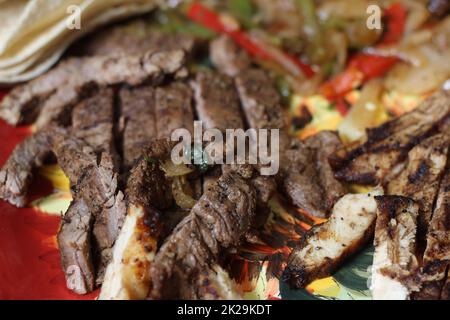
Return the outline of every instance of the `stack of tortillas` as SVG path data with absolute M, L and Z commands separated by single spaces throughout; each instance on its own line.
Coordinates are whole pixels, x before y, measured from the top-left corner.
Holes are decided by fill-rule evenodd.
M 67 47 L 78 38 L 104 24 L 130 16 L 148 12 L 161 2 L 160 0 L 0 0 L 0 84 L 10 84 L 28 80 L 37 76 L 49 69 L 61 56 Z

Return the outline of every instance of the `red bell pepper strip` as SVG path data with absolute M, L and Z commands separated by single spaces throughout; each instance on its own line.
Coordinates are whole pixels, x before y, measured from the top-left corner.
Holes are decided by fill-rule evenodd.
M 279 57 L 275 56 L 268 50 L 267 50 L 251 39 L 246 32 L 239 30 L 233 30 L 227 27 L 221 20 L 219 15 L 200 3 L 194 2 L 189 8 L 187 14 L 188 17 L 195 22 L 200 24 L 205 27 L 218 33 L 223 33 L 229 35 L 238 45 L 244 49 L 251 55 L 262 59 L 274 61 L 278 64 L 282 65 L 279 60 Z M 302 62 L 298 59 L 286 53 L 283 53 L 283 58 L 290 60 L 298 68 L 297 73 L 303 73 L 309 78 L 315 74 L 314 70 L 308 65 Z
M 398 42 L 401 38 L 404 32 L 406 23 L 407 16 L 407 12 L 405 7 L 400 3 L 393 3 L 392 5 L 384 10 L 384 15 L 386 19 L 387 29 L 386 33 L 385 33 L 381 44 L 383 45 L 390 44 Z
M 351 58 L 345 71 L 324 83 L 320 88 L 319 92 L 326 97 L 331 100 L 342 97 L 356 87 L 369 80 L 383 75 L 393 67 L 399 60 L 395 57 L 380 56 L 363 53 L 358 53 Z M 399 3 L 395 3 L 385 10 L 385 15 L 387 19 L 388 30 L 381 44 L 381 46 L 392 41 L 398 41 L 401 37 L 403 33 L 406 20 L 406 9 Z

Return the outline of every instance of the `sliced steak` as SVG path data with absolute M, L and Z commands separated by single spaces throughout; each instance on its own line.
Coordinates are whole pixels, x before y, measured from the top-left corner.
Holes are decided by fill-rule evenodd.
M 450 141 L 450 137 L 443 134 L 438 134 L 424 140 L 409 151 L 406 167 L 399 175 L 391 180 L 387 186 L 387 194 L 394 195 L 400 195 L 412 198 L 419 204 L 420 208 L 418 219 L 418 235 L 420 240 L 424 241 L 433 212 L 433 206 L 439 190 L 439 183 L 446 167 L 448 150 Z
M 251 64 L 251 59 L 245 51 L 238 47 L 234 40 L 224 34 L 211 41 L 210 46 L 210 57 L 212 62 L 217 69 L 224 74 L 229 76 L 234 77 L 241 73 L 250 68 Z
M 117 180 L 117 173 L 115 172 L 111 156 L 105 152 L 99 155 L 88 145 L 83 141 L 75 137 L 68 131 L 59 130 L 53 130 L 49 139 L 59 164 L 69 179 L 75 204 L 82 199 L 91 212 L 94 218 L 93 231 L 96 249 L 100 254 L 100 260 L 97 270 L 97 283 L 101 282 L 105 265 L 109 261 L 111 249 L 123 223 L 125 208 L 122 192 L 118 189 Z M 71 243 L 66 232 L 57 236 L 60 246 L 66 246 Z M 76 224 L 78 219 L 63 220 L 61 230 L 77 228 L 77 226 L 66 226 L 65 223 Z M 69 262 L 63 261 L 63 266 L 68 266 L 72 262 L 69 258 Z M 70 278 L 70 272 L 65 268 L 66 276 Z M 61 250 L 71 250 L 69 247 Z M 73 254 L 83 254 L 77 251 Z
M 116 168 L 118 169 L 119 160 L 115 145 L 115 132 L 114 97 L 113 89 L 102 89 L 93 96 L 84 100 L 74 107 L 72 115 L 72 125 L 77 137 L 82 139 L 86 142 L 99 154 L 104 152 L 111 155 Z
M 437 131 L 440 124 L 446 120 L 450 115 L 450 91 L 442 90 L 424 101 L 422 104 L 412 111 L 400 117 L 394 119 L 376 128 L 367 130 L 367 140 L 359 142 L 339 150 L 330 158 L 331 164 L 336 173 L 335 176 L 340 180 L 352 183 L 367 184 L 374 184 L 383 183 L 390 178 L 389 176 L 397 165 L 405 160 L 410 149 L 423 140 Z
M 260 69 L 253 68 L 245 71 L 236 77 L 236 85 L 238 90 L 245 115 L 248 123 L 251 128 L 279 129 L 284 130 L 286 127 L 286 121 L 283 109 L 282 110 L 281 99 L 279 94 L 274 86 L 272 81 L 266 72 Z
M 131 169 L 135 162 L 141 155 L 146 144 L 157 137 L 155 111 L 155 96 L 153 87 L 149 86 L 143 86 L 136 88 L 124 88 L 120 90 L 120 96 L 121 116 L 124 122 L 123 134 L 122 137 L 124 170 L 127 171 Z
M 156 100 L 155 108 L 157 123 L 157 135 L 158 139 L 162 139 L 169 138 L 174 130 L 181 128 L 187 129 L 191 133 L 193 133 L 193 125 L 194 119 L 192 103 L 192 93 L 190 88 L 186 84 L 179 82 L 175 82 L 163 87 L 156 88 Z
M 151 286 L 150 297 L 156 299 L 160 298 L 173 299 L 181 298 L 188 299 L 197 299 L 206 297 L 202 275 L 211 271 L 217 266 L 222 250 L 239 245 L 248 229 L 254 216 L 256 207 L 256 192 L 247 179 L 245 179 L 235 172 L 231 172 L 224 175 L 208 188 L 186 218 L 180 223 L 159 251 L 150 270 Z M 215 298 L 222 298 L 216 294 Z
M 199 118 L 203 123 L 204 129 L 220 129 L 223 133 L 227 129 L 236 129 L 245 127 L 240 108 L 239 98 L 235 88 L 233 80 L 227 76 L 218 73 L 210 72 L 199 72 L 196 77 L 196 81 L 192 83 L 195 93 L 195 104 L 197 113 Z
M 95 272 L 93 264 L 92 254 L 93 250 L 91 240 L 92 227 L 94 218 L 93 213 L 82 198 L 73 200 L 65 215 L 58 235 L 58 244 L 60 251 L 62 267 L 65 272 L 66 281 L 68 288 L 79 294 L 85 294 L 94 290 L 95 286 Z
M 74 104 L 79 101 L 81 89 L 91 84 L 95 84 L 100 86 L 124 83 L 136 85 L 149 81 L 153 83 L 160 83 L 168 75 L 173 75 L 183 68 L 185 57 L 184 51 L 176 50 L 175 51 L 159 52 L 133 56 L 104 56 L 77 58 L 69 58 L 42 76 L 26 84 L 14 88 L 3 100 L 0 105 L 0 116 L 9 123 L 13 125 L 25 123 L 24 120 L 31 122 L 35 120 L 35 115 L 39 115 L 36 124 L 40 129 L 55 120 L 59 119 L 67 108 L 67 103 Z M 36 101 L 41 102 L 45 101 L 43 105 L 36 106 Z
M 76 54 L 96 56 L 101 55 L 117 56 L 124 55 L 136 55 L 148 52 L 175 50 L 181 49 L 189 53 L 193 51 L 195 42 L 193 38 L 186 34 L 175 34 L 151 30 L 149 22 L 143 19 L 133 19 L 132 21 L 117 25 L 109 26 L 81 40 L 77 45 Z
M 33 178 L 33 170 L 41 165 L 51 153 L 51 149 L 48 140 L 48 132 L 44 131 L 42 132 L 38 132 L 27 138 L 21 143 L 17 145 L 0 172 L 0 198 L 1 198 L 16 206 L 21 207 L 25 206 L 26 204 L 28 190 Z
M 285 153 L 285 158 L 282 163 L 281 169 L 284 175 L 283 188 L 294 204 L 298 207 L 315 216 L 323 218 L 327 216 L 336 201 L 346 193 L 345 189 L 335 178 L 327 158 L 342 145 L 337 133 L 329 131 L 322 131 L 302 142 L 296 143 L 297 148 L 288 149 Z

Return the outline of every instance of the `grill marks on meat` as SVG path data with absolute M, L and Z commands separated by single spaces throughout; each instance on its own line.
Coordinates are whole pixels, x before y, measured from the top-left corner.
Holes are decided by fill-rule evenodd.
M 345 194 L 345 188 L 334 178 L 334 174 L 328 162 L 328 157 L 342 145 L 337 133 L 329 131 L 322 131 L 302 142 L 297 142 L 297 148 L 290 149 L 285 152 L 284 166 L 282 163 L 282 170 L 284 174 L 283 187 L 293 203 L 300 208 L 315 216 L 323 218 L 327 216 L 334 204 L 341 196 Z
M 148 22 L 143 19 L 135 19 L 128 23 L 107 27 L 82 41 L 77 47 L 78 54 L 91 56 L 104 55 L 109 56 L 113 55 L 117 56 L 128 55 L 137 55 L 149 52 L 177 50 L 183 50 L 189 53 L 193 51 L 195 44 L 195 40 L 191 37 L 185 34 L 170 34 L 162 32 L 158 32 L 151 29 Z
M 409 152 L 406 167 L 398 176 L 391 180 L 387 187 L 387 193 L 393 195 L 400 195 L 412 198 L 420 205 L 420 209 L 418 219 L 418 234 L 421 239 L 425 237 L 432 215 L 433 207 L 439 188 L 439 184 L 441 177 L 444 172 L 447 160 L 448 148 L 450 141 L 450 137 L 443 134 L 438 134 L 424 140 L 416 146 Z
M 256 205 L 256 193 L 248 181 L 232 170 L 222 176 L 206 190 L 191 212 L 176 228 L 159 251 L 151 268 L 151 284 L 150 297 L 155 299 L 162 298 L 177 298 L 194 299 L 212 297 L 221 299 L 220 292 L 205 292 L 204 287 L 205 281 L 201 275 L 206 272 L 212 274 L 214 269 L 217 264 L 222 250 L 239 245 L 243 236 L 248 229 L 254 216 Z
M 123 163 L 125 171 L 129 170 L 140 156 L 145 145 L 157 136 L 155 112 L 155 98 L 154 89 L 150 86 L 144 86 L 133 89 L 124 88 L 120 90 L 120 94 L 121 116 L 124 122 L 123 135 Z
M 43 164 L 47 157 L 52 153 L 48 141 L 48 132 L 39 132 L 27 138 L 21 143 L 17 145 L 0 172 L 0 198 L 1 198 L 18 207 L 23 207 L 27 204 L 26 198 L 28 190 L 33 178 L 33 170 Z
M 194 89 L 197 114 L 206 129 L 217 129 L 223 132 L 227 129 L 239 129 L 244 128 L 240 106 L 239 98 L 235 88 L 233 79 L 229 78 L 228 76 L 217 73 L 209 72 L 199 72 L 196 77 L 196 81 L 192 83 Z
M 288 265 L 284 272 L 283 279 L 288 282 L 291 287 L 298 288 L 304 287 L 314 280 L 331 275 L 342 263 L 346 259 L 360 250 L 372 237 L 375 224 L 377 205 L 374 197 L 382 194 L 382 189 L 377 189 L 368 194 L 351 194 L 343 196 L 335 205 L 329 219 L 324 223 L 313 227 L 304 237 L 299 247 L 292 252 L 289 259 Z
M 0 105 L 0 116 L 10 124 L 15 125 L 35 121 L 35 115 L 39 114 L 36 124 L 40 129 L 50 123 L 59 119 L 70 104 L 74 104 L 81 99 L 80 93 L 92 84 L 100 86 L 125 83 L 131 85 L 138 85 L 145 82 L 160 83 L 168 75 L 173 75 L 182 69 L 185 59 L 185 51 L 176 50 L 172 51 L 151 53 L 133 56 L 102 56 L 78 58 L 69 58 L 44 75 L 26 84 L 14 88 L 3 100 Z M 36 109 L 36 101 L 45 101 L 41 108 L 40 113 Z
M 392 120 L 376 128 L 367 130 L 367 141 L 356 143 L 348 148 L 343 148 L 335 153 L 330 159 L 332 167 L 336 172 L 335 176 L 340 180 L 352 183 L 367 184 L 371 184 L 384 183 L 389 177 L 389 173 L 400 163 L 405 159 L 410 149 L 423 140 L 437 131 L 440 123 L 444 122 L 450 115 L 450 91 L 442 90 L 427 99 L 418 107 L 412 111 L 398 118 Z
M 376 196 L 377 206 L 377 218 L 375 230 L 375 241 L 374 239 L 375 250 L 372 269 L 372 282 L 371 287 L 373 299 L 377 300 L 384 299 L 388 300 L 393 299 L 404 300 L 409 299 L 412 291 L 417 290 L 416 279 L 416 273 L 418 270 L 418 263 L 415 255 L 416 249 L 416 239 L 417 219 L 419 212 L 419 205 L 410 198 L 399 196 Z
M 446 173 L 442 179 L 432 219 L 429 226 L 429 230 L 427 236 L 427 243 L 423 259 L 422 275 L 423 279 L 421 291 L 413 297 L 416 299 L 450 299 L 448 271 L 450 264 L 450 178 L 449 163 Z
M 156 114 L 157 137 L 160 139 L 170 138 L 173 131 L 180 128 L 185 128 L 191 133 L 193 133 L 193 126 L 194 118 L 192 104 L 192 92 L 188 85 L 180 82 L 175 82 L 166 86 L 156 88 L 156 106 L 155 110 Z

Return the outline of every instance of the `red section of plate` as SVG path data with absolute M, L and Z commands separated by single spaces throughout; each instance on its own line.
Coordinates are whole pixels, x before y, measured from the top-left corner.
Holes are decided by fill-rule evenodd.
M 56 236 L 59 226 L 60 218 L 56 216 L 51 216 L 30 208 L 19 209 L 0 200 L 0 299 L 93 299 L 97 296 L 97 292 L 84 296 L 80 296 L 73 293 L 66 288 L 64 275 L 60 266 L 60 257 L 56 242 Z M 14 128 L 0 121 L 0 166 L 4 163 L 17 143 L 21 141 L 30 134 L 29 128 Z M 38 178 L 33 184 L 30 198 L 34 199 L 48 194 L 52 188 L 49 182 Z

